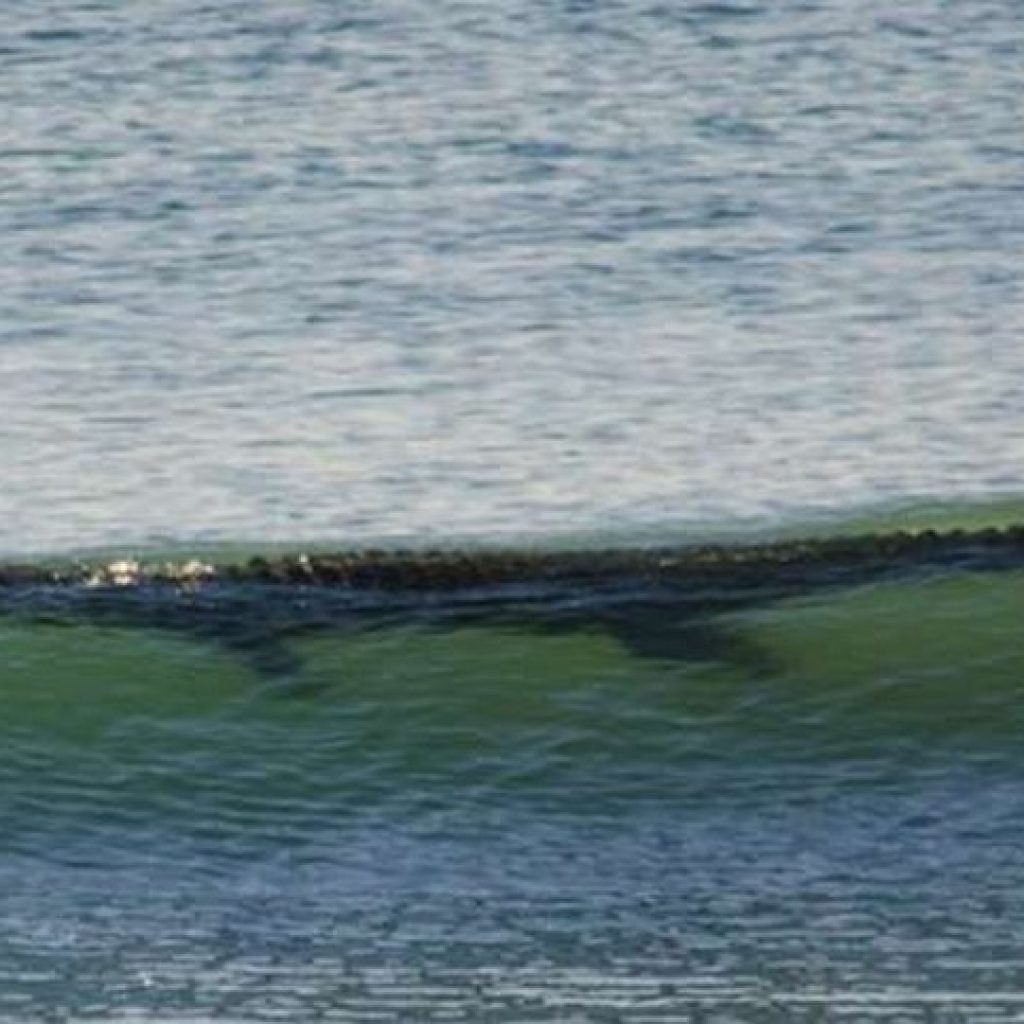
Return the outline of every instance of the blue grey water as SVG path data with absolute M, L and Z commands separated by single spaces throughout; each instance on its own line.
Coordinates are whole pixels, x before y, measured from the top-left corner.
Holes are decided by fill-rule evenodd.
M 1009 0 L 973 3 L 651 3 L 271 2 L 220 4 L 167 0 L 140 5 L 42 0 L 0 12 L 0 382 L 3 405 L 0 549 L 9 553 L 150 541 L 403 538 L 644 531 L 768 521 L 896 501 L 1019 493 L 1024 441 L 1024 347 L 1020 343 L 1024 234 L 1020 95 L 1024 12 Z
M 251 0 L 18 0 L 0 6 L 0 547 L 5 558 L 102 548 L 128 553 L 211 545 L 657 541 L 854 517 L 891 509 L 1018 503 L 1024 491 L 1024 6 L 1014 0 L 720 0 L 503 0 Z M 308 641 L 306 677 L 291 700 L 220 650 L 154 634 L 43 623 L 0 627 L 0 1020 L 637 1022 L 1018 1021 L 1024 1019 L 1020 579 L 999 586 L 954 580 L 748 614 L 727 626 L 768 653 L 762 665 L 641 662 L 603 636 L 529 637 L 489 630 Z

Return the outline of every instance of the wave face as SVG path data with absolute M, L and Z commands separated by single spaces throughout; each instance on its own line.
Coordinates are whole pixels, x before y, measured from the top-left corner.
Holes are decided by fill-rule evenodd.
M 1021 570 L 1009 525 L 1022 522 L 1024 191 L 1021 187 L 1021 1 L 710 0 L 236 0 L 21 0 L 0 7 L 0 1021 L 423 1024 L 1022 1023 L 1024 850 L 1019 709 Z
M 198 560 L 142 562 L 128 559 L 67 565 L 0 565 L 0 610 L 17 620 L 99 624 L 170 629 L 216 642 L 249 658 L 250 665 L 279 680 L 303 674 L 293 641 L 304 634 L 390 628 L 400 622 L 450 631 L 471 626 L 529 629 L 542 633 L 608 632 L 634 655 L 726 660 L 746 657 L 746 646 L 722 626 L 722 613 L 835 590 L 951 572 L 1005 572 L 1024 568 L 1024 525 L 974 529 L 926 530 L 781 540 L 745 544 L 564 551 L 365 551 L 263 556 L 218 564 Z
M 272 1004 L 282 1018 L 563 1019 L 566 1006 L 590 1019 L 686 1019 L 705 1011 L 731 1020 L 826 1020 L 829 1013 L 930 1021 L 938 1000 L 950 1019 L 1011 1020 L 1021 979 L 1015 922 L 1024 911 L 1024 570 L 1009 559 L 1014 531 L 706 548 L 675 556 L 718 566 L 717 588 L 702 576 L 699 607 L 658 551 L 538 556 L 519 563 L 519 577 L 409 588 L 274 579 L 298 558 L 243 560 L 226 592 L 203 580 L 64 578 L 41 591 L 37 580 L 8 576 L 7 593 L 46 593 L 50 602 L 10 607 L 0 622 L 0 954 L 9 979 L 0 1010 L 62 1006 L 70 1015 L 119 1013 L 157 1020 L 196 1010 L 258 1021 Z M 257 595 L 253 605 L 230 605 L 241 618 L 195 626 L 227 594 Z M 422 556 L 363 556 L 377 567 L 422 565 Z M 318 600 L 341 594 L 328 623 Z M 574 567 L 571 573 L 525 572 L 524 566 Z M 586 583 L 580 564 L 607 570 Z

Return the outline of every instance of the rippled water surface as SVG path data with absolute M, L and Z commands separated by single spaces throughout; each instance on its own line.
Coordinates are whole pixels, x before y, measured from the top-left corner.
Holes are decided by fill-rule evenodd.
M 678 646 L 671 657 L 641 657 L 599 629 L 395 628 L 342 636 L 326 630 L 290 642 L 301 666 L 286 678 L 268 677 L 218 646 L 144 630 L 16 622 L 3 629 L 0 907 L 0 1019 L 508 1021 L 1014 1021 L 1021 1012 L 1022 882 L 1021 781 L 1024 576 L 1014 573 L 885 585 L 710 617 L 699 628 L 730 638 L 720 655 L 696 644 Z
M 716 3 L 285 2 L 221 4 L 165 0 L 139 5 L 39 1 L 0 12 L 0 233 L 0 380 L 4 399 L 0 548 L 15 552 L 170 538 L 324 539 L 657 529 L 791 516 L 913 497 L 981 497 L 1020 489 L 1024 350 L 1019 343 L 1024 225 L 1020 101 L 1024 14 L 1017 3 Z
M 1020 519 L 1024 377 L 1023 6 L 1010 0 L 782 3 L 258 0 L 254 2 L 39 0 L 0 7 L 0 549 L 5 561 L 93 548 L 184 553 L 369 542 L 665 543 L 710 532 L 798 530 L 801 523 L 903 522 L 910 506 L 945 520 Z M 575 629 L 490 623 L 434 628 L 398 616 L 373 630 L 320 630 L 285 637 L 275 660 L 251 656 L 259 636 L 240 637 L 48 614 L 0 617 L 0 1021 L 701 1022 L 1007 1022 L 1024 1020 L 1024 878 L 1021 575 L 940 574 L 640 626 L 647 649 L 577 617 Z

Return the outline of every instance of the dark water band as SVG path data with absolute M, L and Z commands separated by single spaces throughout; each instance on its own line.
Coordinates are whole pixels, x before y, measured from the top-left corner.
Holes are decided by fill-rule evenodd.
M 387 629 L 399 624 L 446 630 L 496 625 L 530 633 L 604 632 L 635 656 L 678 661 L 724 661 L 762 675 L 778 670 L 774 661 L 721 618 L 722 613 L 873 582 L 921 577 L 931 573 L 1024 568 L 1024 526 L 972 531 L 910 532 L 731 545 L 558 552 L 365 551 L 253 558 L 244 563 L 213 565 L 197 561 L 143 564 L 128 560 L 54 568 L 36 566 L 0 568 L 0 616 L 52 626 L 83 624 L 171 631 L 214 644 L 241 657 L 260 677 L 277 682 L 301 679 L 305 667 L 292 642 L 303 634 Z
M 0 588 L 169 588 L 195 590 L 227 584 L 290 585 L 360 591 L 449 592 L 520 585 L 569 585 L 604 588 L 624 582 L 672 588 L 704 584 L 727 588 L 732 581 L 744 587 L 757 579 L 855 582 L 920 570 L 955 569 L 999 570 L 1024 566 L 1024 524 L 975 530 L 923 531 L 827 537 L 745 544 L 584 550 L 556 552 L 521 550 L 468 551 L 444 550 L 405 551 L 373 550 L 257 557 L 242 563 L 211 564 L 197 560 L 147 563 L 126 559 L 101 563 L 76 563 L 64 566 L 0 565 Z

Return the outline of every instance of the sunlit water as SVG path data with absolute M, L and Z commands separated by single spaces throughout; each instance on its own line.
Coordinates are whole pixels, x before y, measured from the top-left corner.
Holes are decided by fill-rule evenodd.
M 335 539 L 652 529 L 792 516 L 913 497 L 981 497 L 1020 489 L 1024 352 L 1020 340 L 1024 219 L 1020 103 L 1024 14 L 1017 3 L 715 3 L 341 3 L 42 2 L 0 12 L 0 162 L 0 385 L 3 397 L 0 551 L 16 552 L 153 539 Z
M 1018 517 L 1024 452 L 1022 319 L 1024 8 L 1012 3 L 564 3 L 81 2 L 39 2 L 0 9 L 0 547 L 6 558 L 89 549 L 140 550 L 444 541 L 631 542 L 854 521 L 911 504 L 947 520 Z M 704 624 L 716 643 L 647 659 L 600 630 L 423 629 L 408 621 L 365 635 L 312 634 L 289 641 L 296 671 L 281 680 L 213 640 L 86 623 L 0 621 L 0 1020 L 751 1022 L 798 1021 L 1003 1022 L 1024 1020 L 1021 576 L 1008 574 L 885 585 L 750 609 Z

